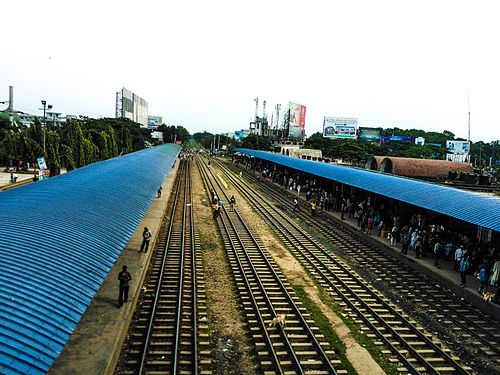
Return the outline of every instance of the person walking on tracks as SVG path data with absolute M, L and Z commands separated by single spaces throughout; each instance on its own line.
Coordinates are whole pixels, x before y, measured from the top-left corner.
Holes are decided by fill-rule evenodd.
M 128 266 L 124 265 L 121 272 L 120 272 L 118 276 L 119 284 L 119 291 L 118 306 L 116 307 L 120 308 L 123 304 L 127 302 L 128 298 L 129 288 L 129 283 L 132 279 L 130 274 L 127 270 L 127 267 Z
M 298 200 L 296 197 L 293 202 L 294 203 L 294 207 L 293 208 L 292 213 L 296 211 L 295 210 L 298 208 Z
M 145 227 L 142 234 L 143 239 L 140 250 L 138 251 L 140 252 L 144 251 L 144 253 L 147 253 L 149 245 L 150 240 L 152 236 L 152 235 L 148 228 L 146 227 Z
M 232 212 L 234 211 L 235 199 L 234 195 L 232 195 L 230 199 L 230 203 L 231 211 Z
M 216 219 L 217 217 L 220 213 L 220 208 L 218 203 L 215 203 L 213 206 L 213 219 Z
M 316 203 L 314 200 L 311 204 L 311 213 L 313 217 L 316 216 Z

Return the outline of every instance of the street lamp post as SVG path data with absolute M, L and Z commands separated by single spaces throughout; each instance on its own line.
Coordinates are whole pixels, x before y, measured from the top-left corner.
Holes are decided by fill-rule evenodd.
M 45 136 L 46 130 L 46 107 L 48 110 L 52 109 L 53 106 L 50 104 L 47 105 L 47 104 L 46 100 L 41 100 L 41 104 L 43 105 L 43 143 L 44 157 L 46 154 L 46 134 Z

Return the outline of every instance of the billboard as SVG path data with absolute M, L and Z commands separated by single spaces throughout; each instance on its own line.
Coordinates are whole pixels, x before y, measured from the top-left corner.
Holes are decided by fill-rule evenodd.
M 151 137 L 155 139 L 163 140 L 163 132 L 158 131 L 154 131 L 151 133 Z
M 370 142 L 380 142 L 381 134 L 381 128 L 360 127 L 359 126 L 359 130 L 358 139 L 359 139 Z
M 449 153 L 456 154 L 468 154 L 470 150 L 470 143 L 467 141 L 459 141 L 447 140 L 446 143 L 446 147 L 449 152 Z
M 356 137 L 357 118 L 328 117 L 324 117 L 323 132 L 323 137 L 334 138 L 355 139 Z
M 418 145 L 422 146 L 425 145 L 425 138 L 421 137 L 417 137 L 415 140 L 415 144 Z
M 446 154 L 446 160 L 454 162 L 467 162 L 467 154 Z
M 159 126 L 163 124 L 162 116 L 148 116 L 148 128 L 151 129 L 155 129 Z
M 414 139 L 412 136 L 381 136 L 381 143 L 383 144 L 388 142 L 389 141 L 400 141 L 409 142 L 413 143 Z
M 305 138 L 305 123 L 306 107 L 296 103 L 289 102 L 289 109 L 290 113 L 289 120 L 289 137 L 292 138 L 301 138 L 301 139 Z

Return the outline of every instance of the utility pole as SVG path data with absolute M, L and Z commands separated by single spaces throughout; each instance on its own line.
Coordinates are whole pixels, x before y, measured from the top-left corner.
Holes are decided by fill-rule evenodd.
M 14 99 L 13 86 L 9 86 L 9 121 L 12 126 L 14 125 L 13 114 L 14 110 L 13 101 Z
M 41 100 L 41 104 L 43 105 L 43 143 L 44 157 L 46 154 L 46 112 L 46 108 L 50 110 L 51 110 L 53 106 L 50 104 L 47 105 L 47 104 L 46 100 Z

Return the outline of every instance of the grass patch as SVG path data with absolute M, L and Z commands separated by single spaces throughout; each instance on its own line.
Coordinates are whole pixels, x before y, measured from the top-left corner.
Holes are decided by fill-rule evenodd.
M 335 351 L 336 355 L 336 359 L 340 360 L 344 369 L 346 370 L 349 375 L 356 375 L 357 372 L 348 359 L 346 355 L 346 349 L 341 339 L 337 336 L 336 332 L 332 329 L 330 322 L 327 317 L 323 314 L 321 310 L 308 296 L 304 290 L 303 286 L 290 283 L 290 284 L 296 295 L 302 303 L 320 331 L 324 336 L 326 340 L 329 344 L 331 349 Z

